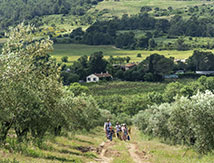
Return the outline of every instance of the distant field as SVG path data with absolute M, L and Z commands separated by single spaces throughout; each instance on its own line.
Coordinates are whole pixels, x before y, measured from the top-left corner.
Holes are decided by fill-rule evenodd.
M 90 54 L 91 54 L 98 51 L 102 51 L 106 59 L 107 58 L 110 56 L 118 56 L 123 57 L 127 56 L 131 57 L 131 61 L 136 62 L 142 61 L 144 59 L 150 55 L 156 53 L 163 55 L 164 55 L 167 57 L 173 57 L 177 59 L 185 59 L 192 55 L 193 51 L 194 50 L 184 51 L 178 51 L 174 50 L 170 51 L 165 50 L 161 51 L 155 51 L 135 50 L 124 50 L 118 49 L 112 46 L 94 46 L 75 44 L 55 44 L 54 47 L 54 51 L 51 55 L 55 58 L 60 62 L 61 61 L 61 57 L 66 56 L 70 57 L 69 58 L 69 61 L 74 61 L 78 59 L 81 56 L 85 55 L 90 56 Z M 142 53 L 142 58 L 136 57 L 138 53 Z
M 7 39 L 5 38 L 0 38 L 0 44 L 5 43 Z
M 99 10 L 107 9 L 110 13 L 108 13 L 104 16 L 117 16 L 121 17 L 124 14 L 128 14 L 130 15 L 139 13 L 142 6 L 147 6 L 163 8 L 167 8 L 170 6 L 174 8 L 178 8 L 190 6 L 200 5 L 205 4 L 209 4 L 214 2 L 203 0 L 194 0 L 190 1 L 172 0 L 121 0 L 117 2 L 116 2 L 113 0 L 105 0 L 97 5 L 95 9 Z M 93 10 L 95 10 L 94 9 L 90 9 Z

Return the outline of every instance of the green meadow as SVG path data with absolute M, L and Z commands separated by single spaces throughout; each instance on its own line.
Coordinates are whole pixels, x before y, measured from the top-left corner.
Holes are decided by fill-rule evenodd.
M 150 137 L 143 134 L 136 128 L 132 126 L 132 131 L 130 135 L 131 141 L 127 142 L 118 140 L 119 139 L 114 138 L 112 142 L 108 142 L 105 138 L 103 131 L 103 128 L 99 127 L 88 133 L 81 133 L 74 135 L 70 133 L 66 136 L 59 136 L 50 140 L 46 140 L 40 148 L 32 144 L 24 145 L 26 144 L 13 144 L 17 146 L 16 150 L 17 149 L 23 149 L 22 153 L 12 149 L 2 148 L 0 150 L 1 155 L 0 160 L 1 163 L 60 163 L 65 162 L 72 163 L 99 162 L 107 160 L 111 160 L 112 163 L 133 163 L 137 161 L 141 162 L 160 163 L 201 163 L 212 163 L 214 158 L 211 152 L 207 155 L 201 156 L 195 152 L 195 151 L 184 146 L 175 146 L 169 145 L 162 143 L 159 139 Z M 100 145 L 104 143 L 105 145 L 101 151 L 105 151 L 105 155 L 99 154 Z M 133 155 L 133 151 L 130 151 L 130 146 L 134 146 L 133 150 L 138 155 Z M 137 156 L 139 160 L 135 160 Z
M 119 56 L 120 57 L 124 57 L 128 56 L 130 57 L 132 62 L 139 62 L 141 61 L 152 54 L 157 53 L 163 55 L 167 57 L 173 57 L 176 59 L 185 59 L 192 55 L 193 51 L 194 50 L 182 51 L 173 50 L 167 51 L 169 50 L 157 51 L 135 50 L 129 50 L 119 49 L 112 46 L 94 46 L 79 44 L 55 44 L 53 53 L 51 53 L 52 56 L 57 59 L 58 62 L 60 62 L 62 57 L 64 56 L 68 56 L 70 58 L 68 59 L 71 63 L 72 62 L 76 60 L 80 57 L 84 55 L 90 56 L 93 53 L 98 51 L 102 51 L 105 58 L 109 58 L 109 56 L 113 56 L 115 57 Z M 139 53 L 143 56 L 141 57 L 137 57 L 138 52 Z
M 105 10 L 103 9 L 108 10 L 109 14 L 108 12 L 105 16 L 107 17 L 110 16 L 116 16 L 120 17 L 124 14 L 128 14 L 131 15 L 139 13 L 142 6 L 147 6 L 163 8 L 167 8 L 170 6 L 173 8 L 180 8 L 184 7 L 200 5 L 205 4 L 209 4 L 214 2 L 209 1 L 195 0 L 190 1 L 172 0 L 122 0 L 118 1 L 110 0 L 105 0 L 97 5 L 94 9 L 91 9 L 91 11 L 97 10 L 100 11 Z
M 98 51 L 102 51 L 105 58 L 107 59 L 111 56 L 117 57 L 125 57 L 129 56 L 131 58 L 131 62 L 140 62 L 152 54 L 157 53 L 161 55 L 163 55 L 167 57 L 173 57 L 176 59 L 186 59 L 193 54 L 193 50 L 184 51 L 170 50 L 162 50 L 160 51 L 156 50 L 152 51 L 142 50 L 133 50 L 119 49 L 111 45 L 103 45 L 95 46 L 80 44 L 54 44 L 54 50 L 51 54 L 52 58 L 56 58 L 57 62 L 61 62 L 61 58 L 64 56 L 68 56 L 69 60 L 70 64 L 71 63 L 79 58 L 84 55 L 90 56 L 93 53 Z M 172 40 L 161 38 L 157 38 L 156 42 L 163 41 L 163 42 L 174 41 L 171 39 Z M 200 44 L 207 43 L 205 42 L 212 39 L 210 38 L 206 40 L 198 38 L 198 43 Z M 0 44 L 5 42 L 7 40 L 5 39 L 0 39 Z M 138 52 L 139 53 L 140 53 L 142 57 L 137 57 Z M 1 53 L 1 48 L 0 51 Z

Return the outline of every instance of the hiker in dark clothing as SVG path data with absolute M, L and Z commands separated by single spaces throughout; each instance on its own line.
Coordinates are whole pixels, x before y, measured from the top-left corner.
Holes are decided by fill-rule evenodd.
M 106 123 L 105 121 L 104 128 L 104 132 L 106 133 L 106 137 L 108 137 L 108 131 L 110 131 L 110 127 L 112 126 L 110 120 L 108 118 Z
M 114 131 L 112 127 L 113 126 L 111 126 L 107 128 L 107 140 L 108 138 L 111 142 L 112 140 L 112 136 L 113 138 Z

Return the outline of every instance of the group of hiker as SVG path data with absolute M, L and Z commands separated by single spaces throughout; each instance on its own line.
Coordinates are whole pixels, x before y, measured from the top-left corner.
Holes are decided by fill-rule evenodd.
M 107 140 L 108 138 L 111 142 L 114 136 L 115 136 L 121 140 L 127 141 L 125 140 L 130 140 L 130 135 L 129 137 L 130 132 L 130 128 L 129 130 L 127 126 L 124 122 L 124 124 L 118 124 L 120 123 L 116 122 L 116 127 L 115 125 L 114 129 L 109 119 L 107 119 L 107 123 L 106 121 L 104 125 L 104 130 L 106 134 Z

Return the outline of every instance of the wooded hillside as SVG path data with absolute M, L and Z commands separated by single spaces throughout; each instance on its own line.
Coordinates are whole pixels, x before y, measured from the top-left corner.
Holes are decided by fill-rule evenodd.
M 44 16 L 45 15 L 60 14 L 83 15 L 84 15 L 87 10 L 91 8 L 92 5 L 96 5 L 99 1 L 103 1 L 101 0 L 50 0 L 4 0 L 0 0 L 0 16 L 1 14 L 0 21 L 0 28 L 2 29 L 6 28 L 11 25 L 16 24 L 23 21 L 24 20 L 30 20 L 36 17 Z

